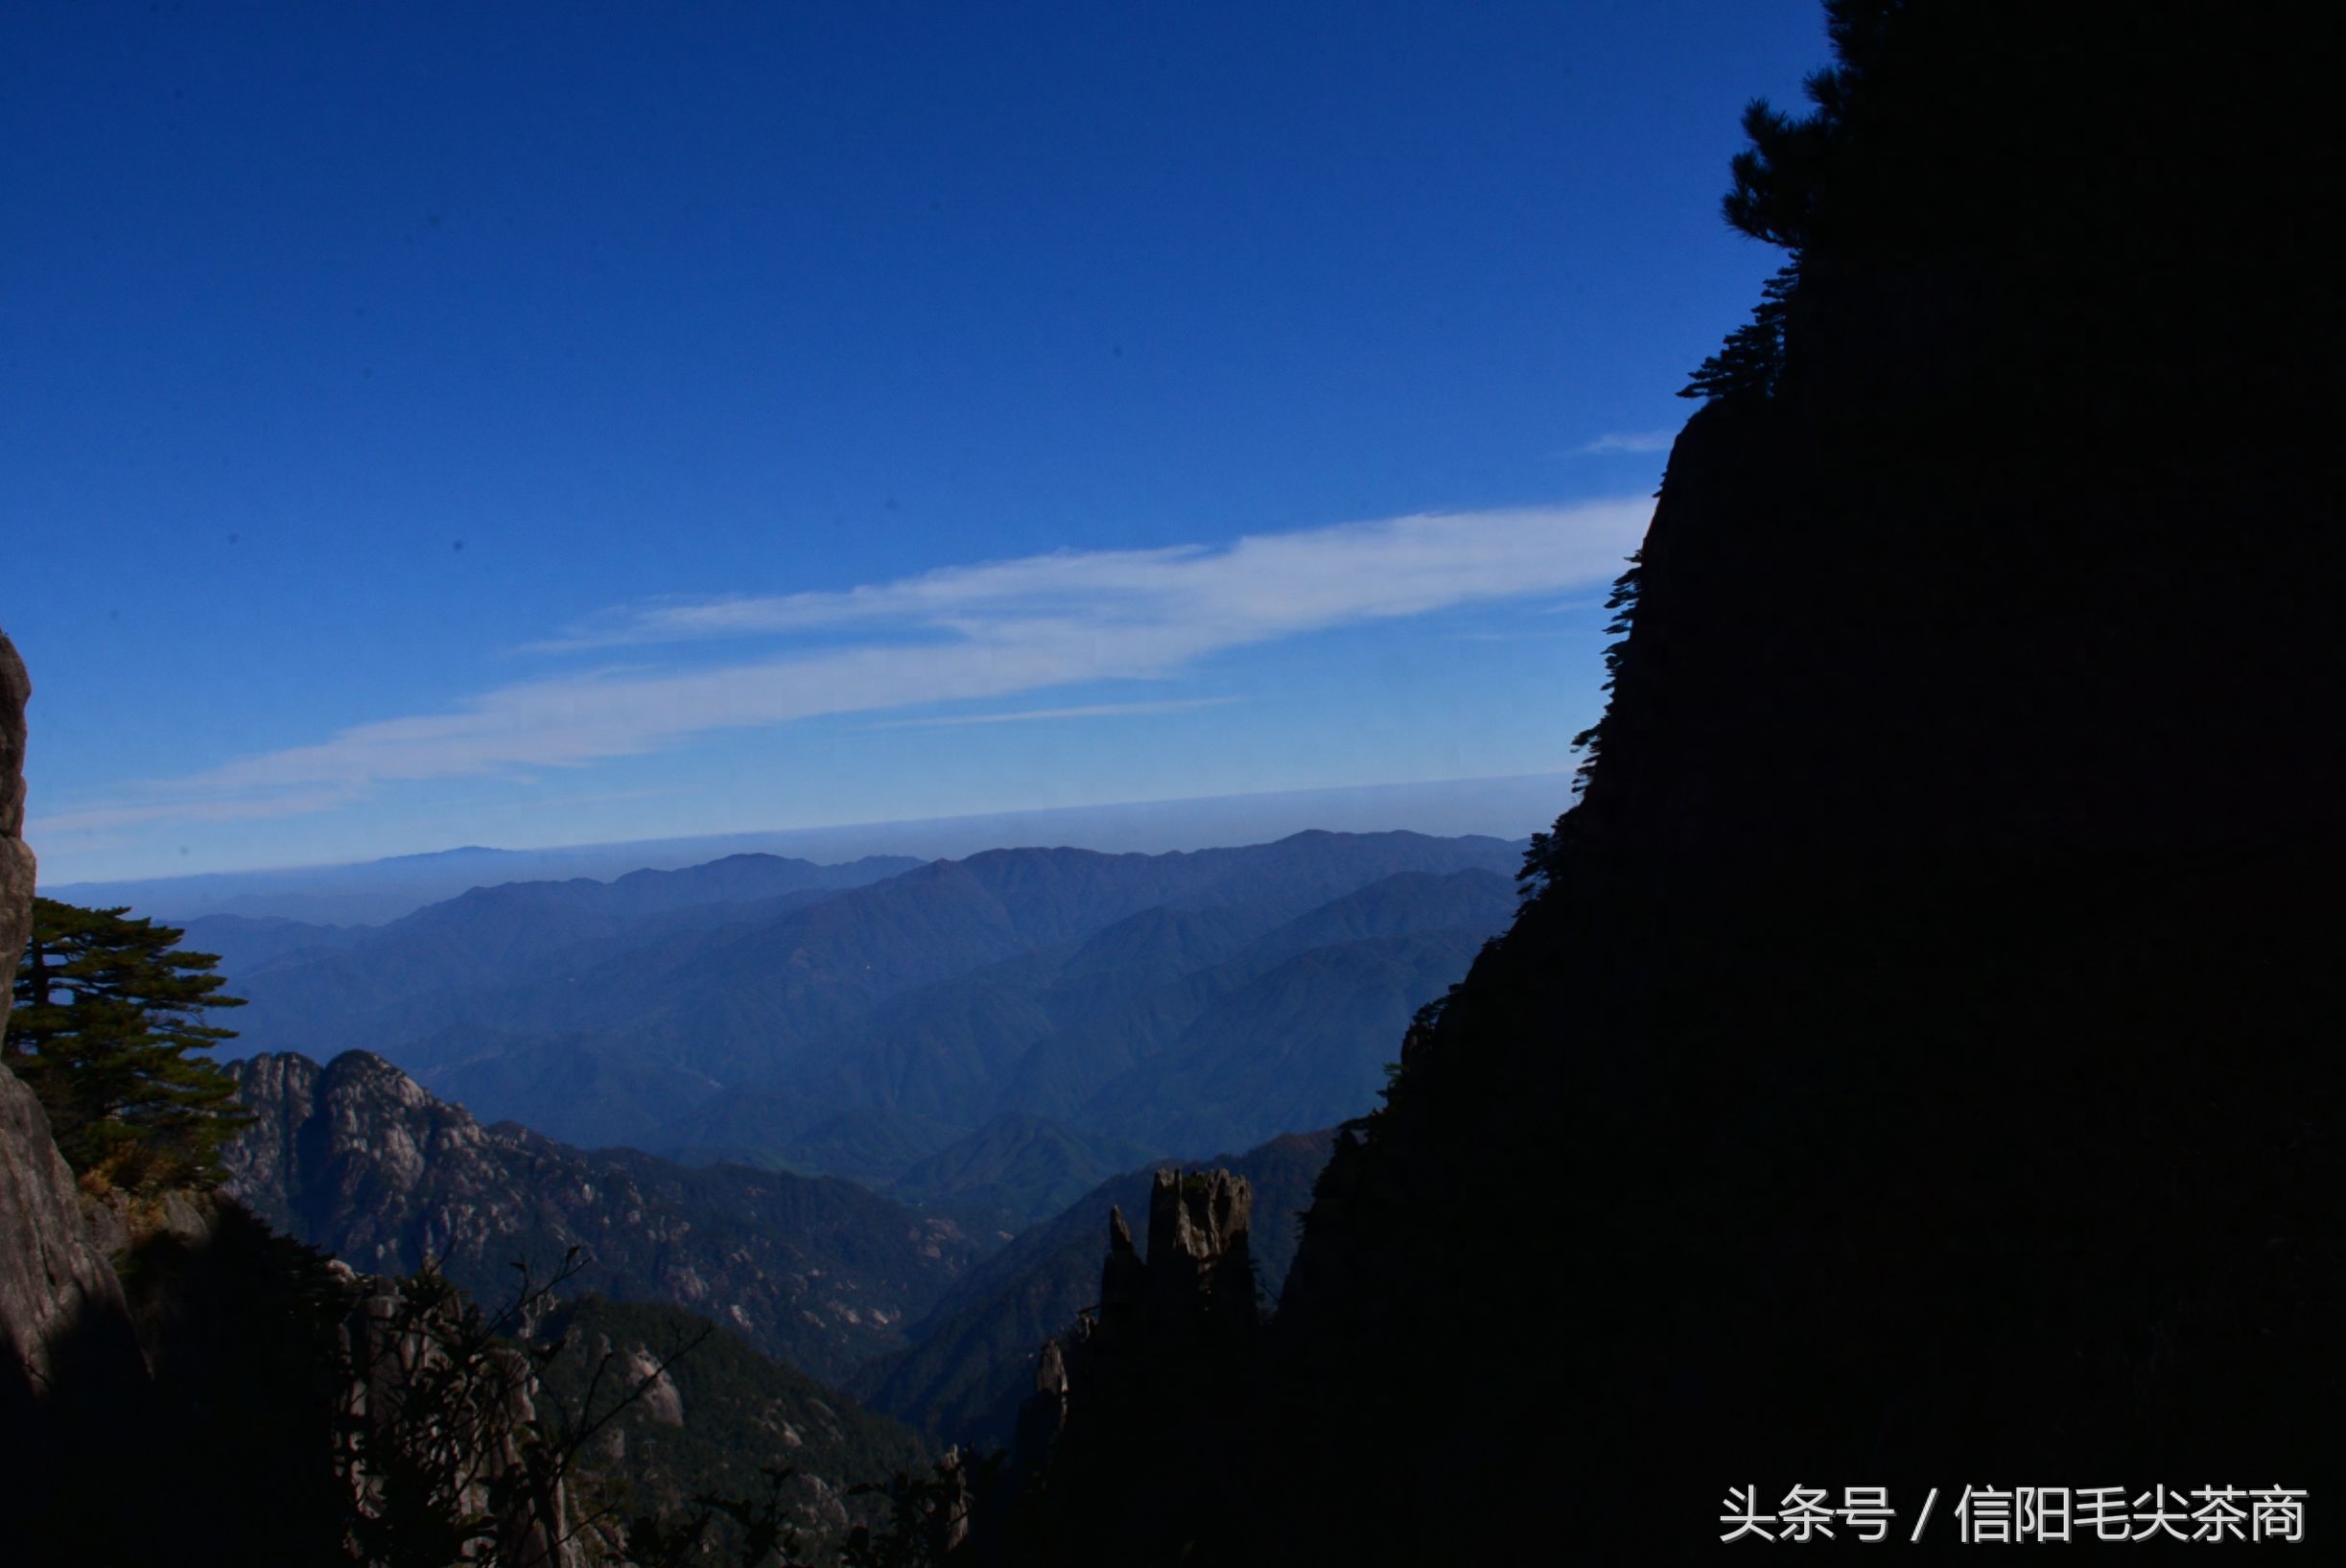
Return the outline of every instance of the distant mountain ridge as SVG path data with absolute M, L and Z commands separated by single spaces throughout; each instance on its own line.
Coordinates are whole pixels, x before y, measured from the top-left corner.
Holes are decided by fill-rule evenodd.
M 1032 809 L 967 816 L 741 832 L 527 850 L 469 846 L 359 863 L 114 880 L 45 881 L 43 894 L 85 905 L 123 905 L 176 924 L 211 913 L 347 924 L 385 923 L 483 883 L 530 879 L 608 878 L 642 868 L 687 868 L 740 853 L 767 854 L 831 863 L 869 856 L 962 857 L 1002 845 L 1069 844 L 1104 853 L 1155 853 L 1265 841 L 1310 828 L 1364 832 L 1402 827 L 1432 834 L 1489 833 L 1511 839 L 1548 820 L 1571 786 L 1568 773 L 1549 773 Z
M 633 1145 L 688 1160 L 733 1158 L 783 1169 L 835 1171 L 884 1187 L 922 1160 L 1003 1115 L 1059 1123 L 1062 1169 L 1011 1176 L 990 1200 L 1014 1229 L 1142 1153 L 1199 1155 L 1366 1112 L 1409 1015 L 1463 975 L 1477 948 L 1512 919 L 1521 845 L 1499 839 L 1310 831 L 1264 845 L 1141 856 L 1065 849 L 1004 850 L 907 868 L 883 860 L 830 868 L 757 855 L 619 878 L 479 888 L 379 928 L 315 935 L 213 916 L 191 924 L 188 944 L 223 954 L 248 1050 L 372 1050 L 488 1120 L 512 1118 L 581 1146 Z M 860 1113 L 862 1154 L 831 1149 L 813 1134 Z M 1103 1139 L 1113 1157 L 1074 1156 Z
M 742 854 L 678 871 L 636 871 L 605 883 L 587 878 L 479 886 L 381 926 L 334 927 L 230 915 L 202 916 L 186 923 L 184 947 L 221 954 L 226 971 L 241 982 L 298 958 L 320 999 L 293 1003 L 346 1009 L 374 1006 L 419 993 L 451 992 L 495 980 L 513 964 L 617 940 L 624 947 L 699 925 L 751 918 L 914 869 L 920 862 L 886 856 L 832 867 L 769 855 Z M 265 1014 L 260 1048 L 284 1044 L 267 1037 Z

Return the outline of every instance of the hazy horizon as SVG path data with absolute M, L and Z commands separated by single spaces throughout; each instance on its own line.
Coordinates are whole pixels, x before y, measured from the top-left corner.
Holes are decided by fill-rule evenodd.
M 875 854 L 957 859 L 991 849 L 1049 847 L 1152 854 L 1263 843 L 1309 830 L 1354 833 L 1402 831 L 1450 837 L 1480 834 L 1513 841 L 1544 829 L 1570 801 L 1571 774 L 1559 772 L 1479 779 L 1427 781 L 1125 802 L 1013 811 L 539 846 L 453 845 L 358 861 L 240 868 L 161 877 L 41 882 L 43 895 L 82 903 L 128 903 L 139 914 L 184 920 L 219 912 L 369 924 L 480 885 L 584 877 L 604 880 L 636 870 L 672 870 L 738 854 L 771 853 L 834 865 Z

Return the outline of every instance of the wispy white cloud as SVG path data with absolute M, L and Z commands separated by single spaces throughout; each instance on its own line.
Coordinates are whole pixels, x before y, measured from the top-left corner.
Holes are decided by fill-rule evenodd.
M 1158 701 L 1090 705 L 999 713 L 969 714 L 892 721 L 873 726 L 878 729 L 946 727 L 1071 718 L 1136 716 L 1227 705 L 1242 699 L 1223 696 Z
M 71 809 L 29 819 L 24 831 L 35 840 L 43 835 L 96 835 L 119 829 L 167 821 L 216 823 L 310 814 L 345 805 L 356 798 L 353 791 L 341 789 L 270 793 L 266 795 L 233 795 L 201 788 L 172 789 L 166 784 L 150 800 Z
M 1248 537 L 1224 550 L 1189 545 L 1145 550 L 1068 551 L 947 569 L 853 590 L 703 599 L 663 598 L 615 610 L 534 649 L 553 652 L 794 633 L 892 623 L 924 625 L 967 636 L 1031 622 L 1081 622 L 1106 627 L 1181 623 L 1234 641 L 1253 641 L 1348 620 L 1415 614 L 1451 604 L 1581 584 L 1594 556 L 1619 557 L 1641 532 L 1652 503 L 1625 500 L 1572 506 L 1416 516 L 1312 530 Z
M 1623 454 L 1650 454 L 1669 451 L 1677 433 L 1673 429 L 1637 433 L 1608 433 L 1580 447 L 1572 449 L 1565 456 L 1590 456 Z
M 681 784 L 567 795 L 546 799 L 532 798 L 516 803 L 519 808 L 540 810 L 555 807 L 596 804 L 607 804 L 673 796 L 688 792 Z
M 1481 643 L 1509 643 L 1530 641 L 1546 641 L 1562 639 L 1576 634 L 1559 630 L 1466 630 L 1451 634 L 1454 641 Z
M 703 668 L 634 663 L 504 685 L 447 710 L 358 724 L 317 742 L 249 757 L 192 777 L 151 784 L 134 798 L 43 819 L 39 831 L 63 832 L 175 818 L 213 820 L 322 809 L 377 785 L 582 764 L 660 750 L 703 733 L 777 725 L 815 716 L 990 699 L 1100 681 L 1168 679 L 1203 656 L 1317 630 L 1590 586 L 1611 580 L 1651 517 L 1650 499 L 1432 515 L 1243 538 L 1230 546 L 1055 553 L 941 570 L 856 589 L 693 600 L 669 597 L 619 608 L 540 648 L 560 651 L 761 638 L 783 640 L 781 650 Z M 1077 710 L 1038 710 L 1032 716 L 1074 716 Z

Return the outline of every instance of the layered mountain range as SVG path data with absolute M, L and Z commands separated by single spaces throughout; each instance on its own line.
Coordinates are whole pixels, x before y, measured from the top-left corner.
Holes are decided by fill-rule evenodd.
M 373 1274 L 401 1275 L 431 1265 L 487 1304 L 514 1299 L 523 1264 L 537 1282 L 568 1271 L 564 1291 L 711 1320 L 753 1350 L 854 1394 L 939 1442 L 1005 1446 L 1042 1342 L 1094 1299 L 1098 1242 L 1111 1206 L 1141 1211 L 1155 1166 L 1143 1163 L 1102 1182 L 1014 1239 L 967 1233 L 949 1217 L 914 1208 L 844 1179 L 806 1177 L 727 1163 L 692 1168 L 630 1150 L 580 1151 L 508 1122 L 486 1127 L 370 1053 L 349 1052 L 325 1065 L 277 1052 L 231 1065 L 253 1120 L 225 1152 L 226 1191 L 277 1229 Z M 1260 1285 L 1275 1297 L 1293 1255 L 1299 1215 L 1331 1143 L 1324 1134 L 1289 1135 L 1224 1162 L 1256 1182 L 1263 1217 Z
M 320 927 L 215 916 L 191 923 L 187 945 L 223 955 L 246 1050 L 372 1051 L 488 1121 L 511 1119 L 581 1146 L 626 1144 L 674 1158 L 846 1175 L 1010 1230 L 1053 1212 L 1105 1176 L 1155 1155 L 1204 1157 L 1370 1110 L 1401 1029 L 1513 916 L 1522 845 L 1496 839 L 1309 832 L 1264 846 L 1156 855 L 1014 849 L 905 869 L 884 860 L 832 867 L 749 854 L 678 872 L 477 889 L 382 927 Z
M 1311 1139 L 1273 1139 L 1228 1173 L 1151 1178 L 1152 1227 L 1202 1244 L 1146 1268 L 1092 1195 L 988 1257 L 912 1233 L 867 1257 L 819 1221 L 828 1194 L 897 1222 L 915 1212 L 867 1188 L 585 1153 L 465 1118 L 377 1061 L 246 1068 L 248 1088 L 282 1080 L 239 1180 L 289 1225 L 344 1222 L 352 1247 L 529 1209 L 545 1179 L 544 1233 L 656 1237 L 642 1277 L 668 1290 L 699 1276 L 700 1230 L 747 1215 L 775 1249 L 751 1259 L 776 1312 L 885 1298 L 907 1321 L 852 1385 L 931 1433 L 993 1428 L 1031 1328 L 1103 1308 L 1036 1361 L 1040 1480 L 961 1558 L 1125 1565 L 1708 1559 L 1743 1508 L 1764 1529 L 1792 1497 L 1876 1486 L 1917 1558 L 1968 1557 L 1980 1509 L 1947 1494 L 2113 1486 L 2135 1499 L 2332 1495 L 2346 1395 L 2341 970 L 2326 911 L 2345 867 L 2334 620 L 2346 579 L 2331 409 L 2344 333 L 2335 264 L 2310 225 L 2338 164 L 2334 55 L 2309 18 L 2170 5 L 2048 7 L 1972 0 L 1831 0 L 1835 59 L 1797 116 L 1754 106 L 1726 213 L 1790 258 L 1752 319 L 1701 369 L 1642 556 L 1616 593 L 1625 633 L 1584 797 L 1528 856 L 1536 893 L 1454 991 L 1419 990 L 1385 1104 L 1336 1134 L 1267 1324 L 1222 1269 L 1280 1234 L 1271 1184 L 1320 1164 Z M 1432 981 L 1407 947 L 1463 929 L 1353 901 L 1407 876 L 1410 909 L 1440 910 L 1506 851 L 1395 839 L 1377 867 L 1315 835 L 1211 859 L 1020 851 L 940 863 L 636 944 L 606 932 L 521 960 L 526 985 L 457 987 L 465 1009 L 353 990 L 360 1019 L 427 1075 L 569 1113 L 623 1091 L 685 1147 L 831 1159 L 874 1185 L 957 1183 L 996 1204 L 1083 1145 L 1005 1114 L 1202 1149 L 1220 1088 L 1315 1024 L 1319 973 L 1377 959 Z M 0 1122 L 35 1269 L 0 1252 L 0 1329 L 27 1372 L 68 1340 L 37 1296 L 76 1290 L 74 1197 L 34 1112 Z M 257 1000 L 323 997 L 388 930 L 277 944 L 239 978 Z M 1198 1032 L 1222 1001 L 1288 995 L 1285 1023 L 1212 1051 Z M 2147 1530 L 2133 1512 L 2127 1544 L 2154 1554 L 2248 1541 Z M 313 1112 L 338 1069 L 354 1084 L 349 1136 Z M 1249 1104 L 1317 1071 L 1320 1045 L 1250 1084 Z M 588 1318 L 616 1348 L 647 1346 L 657 1324 Z M 364 1220 L 374 1181 L 418 1201 Z M 121 1300 L 93 1288 L 72 1309 L 111 1322 Z M 850 1271 L 856 1294 L 822 1295 L 814 1269 Z

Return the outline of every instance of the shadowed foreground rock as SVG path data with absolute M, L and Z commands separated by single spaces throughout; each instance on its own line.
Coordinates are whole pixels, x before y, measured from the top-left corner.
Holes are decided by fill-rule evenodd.
M 1121 1210 L 1112 1208 L 1098 1303 L 1069 1333 L 1046 1343 L 1038 1364 L 1035 1394 L 1021 1417 L 1017 1457 L 1018 1480 L 1040 1487 L 1020 1520 L 1013 1554 L 1038 1562 L 1142 1560 L 1178 1547 L 1203 1495 L 1242 1483 L 1232 1444 L 1221 1440 L 1254 1381 L 1261 1318 L 1249 1239 L 1254 1196 L 1248 1180 L 1228 1171 L 1160 1170 L 1151 1192 L 1146 1258 L 1139 1254 Z
M 493 1561 L 502 1568 L 568 1568 L 581 1560 L 563 1477 L 551 1466 L 553 1455 L 535 1439 L 537 1382 L 529 1360 L 520 1349 L 495 1342 L 482 1322 L 441 1281 L 362 1279 L 338 1266 L 356 1300 L 336 1333 L 339 1361 L 351 1371 L 337 1431 L 336 1466 L 359 1502 L 354 1532 L 358 1560 L 402 1560 L 444 1529 L 443 1521 L 471 1522 L 472 1537 L 453 1531 L 443 1546 L 453 1560 Z M 419 1516 L 403 1517 L 402 1507 L 422 1493 L 430 1508 Z
M 277 1563 L 490 1560 L 516 1568 L 565 1568 L 565 1499 L 560 1482 L 525 1463 L 524 1435 L 534 1413 L 529 1368 L 511 1350 L 486 1350 L 474 1376 L 448 1378 L 461 1317 L 450 1303 L 414 1300 L 411 1285 L 362 1278 L 272 1233 L 241 1205 L 201 1189 L 82 1192 L 58 1149 L 39 1100 L 12 1071 L 0 1043 L 0 1562 L 14 1568 L 165 1561 Z M 31 934 L 35 862 L 21 838 L 29 679 L 13 645 L 0 633 L 0 974 L 11 979 Z M 402 1517 L 398 1500 L 432 1464 L 462 1478 L 444 1515 L 488 1514 L 479 1548 L 434 1556 L 424 1536 L 447 1532 Z
M 106 1406 L 122 1402 L 145 1377 L 120 1283 L 102 1251 L 93 1243 L 72 1175 L 52 1138 L 47 1117 L 33 1091 L 14 1077 L 0 1045 L 0 1472 L 34 1497 L 52 1489 L 59 1478 L 96 1460 L 108 1447 Z M 12 642 L 0 631 L 0 973 L 11 981 L 31 931 L 36 860 L 20 836 L 27 790 L 23 774 L 31 681 Z

